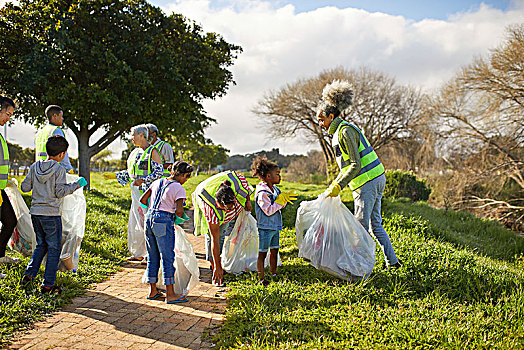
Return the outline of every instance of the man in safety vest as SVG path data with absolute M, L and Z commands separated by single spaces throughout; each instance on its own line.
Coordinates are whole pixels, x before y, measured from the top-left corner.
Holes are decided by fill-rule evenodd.
M 332 146 L 340 172 L 326 192 L 326 196 L 338 196 L 342 188 L 349 186 L 353 192 L 355 211 L 355 217 L 368 232 L 371 221 L 371 230 L 379 242 L 385 256 L 388 265 L 397 268 L 401 267 L 401 263 L 396 256 L 389 237 L 382 225 L 381 208 L 381 200 L 385 187 L 386 181 L 384 168 L 373 148 L 359 128 L 352 124 L 342 120 L 340 116 L 341 112 L 352 104 L 353 92 L 348 82 L 335 80 L 332 84 L 327 84 L 322 93 L 323 100 L 317 112 L 317 118 L 321 126 L 327 130 L 329 134 L 333 135 Z
M 166 169 L 174 163 L 174 153 L 172 148 L 170 144 L 158 138 L 159 131 L 157 127 L 153 124 L 146 124 L 149 132 L 149 141 L 152 146 L 158 150 L 162 159 L 164 171 L 163 177 L 170 177 L 170 172 Z
M 0 231 L 0 264 L 11 264 L 19 262 L 20 259 L 10 257 L 5 255 L 8 242 L 10 239 L 17 224 L 17 219 L 15 213 L 8 197 L 4 190 L 7 186 L 8 182 L 9 166 L 9 155 L 7 142 L 0 133 L 0 140 L 1 144 L 0 153 L 0 222 L 2 223 L 2 227 Z M 0 99 L 0 126 L 5 125 L 13 114 L 15 109 L 15 102 L 9 98 L 1 96 Z M 6 276 L 0 273 L 0 278 L 4 278 Z
M 57 135 L 65 137 L 64 131 L 61 128 L 63 124 L 64 119 L 63 115 L 63 111 L 61 107 L 56 105 L 50 105 L 46 108 L 45 113 L 50 123 L 44 127 L 40 130 L 38 132 L 35 139 L 35 145 L 36 149 L 35 156 L 35 161 L 41 160 L 45 160 L 47 158 L 46 145 L 47 141 L 50 136 Z M 72 172 L 73 168 L 70 162 L 67 151 L 65 157 L 60 163 L 64 167 L 67 172 Z

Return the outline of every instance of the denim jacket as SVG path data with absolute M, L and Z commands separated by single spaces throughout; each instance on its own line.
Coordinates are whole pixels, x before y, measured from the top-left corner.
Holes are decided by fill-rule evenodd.
M 274 230 L 282 230 L 282 219 L 281 210 L 283 206 L 277 203 L 274 203 L 275 200 L 281 192 L 281 191 L 276 185 L 272 185 L 275 190 L 276 194 L 273 194 L 269 187 L 265 183 L 261 182 L 261 183 L 257 185 L 255 195 L 255 211 L 257 219 L 257 227 L 261 229 Z M 259 201 L 263 195 L 267 195 L 270 200 L 270 204 L 269 208 L 266 208 L 266 212 L 260 207 Z M 269 210 L 273 214 L 269 215 L 265 214 Z

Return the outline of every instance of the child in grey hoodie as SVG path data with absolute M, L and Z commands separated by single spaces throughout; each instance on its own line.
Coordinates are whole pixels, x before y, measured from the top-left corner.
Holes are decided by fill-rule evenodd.
M 46 151 L 48 155 L 47 160 L 40 160 L 32 164 L 28 174 L 21 185 L 21 191 L 26 192 L 32 191 L 32 203 L 30 211 L 32 223 L 36 236 L 37 244 L 20 284 L 26 285 L 37 275 L 42 261 L 46 253 L 48 253 L 43 284 L 41 288 L 41 293 L 48 293 L 61 290 L 54 285 L 61 251 L 62 231 L 61 209 L 62 199 L 88 183 L 82 176 L 74 183 L 66 183 L 66 171 L 59 163 L 65 156 L 68 146 L 67 140 L 61 136 L 50 136 L 46 144 Z

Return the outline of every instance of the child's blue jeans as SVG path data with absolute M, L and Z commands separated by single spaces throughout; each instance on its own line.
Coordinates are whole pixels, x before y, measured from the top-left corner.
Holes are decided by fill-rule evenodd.
M 278 249 L 279 247 L 279 230 L 271 230 L 258 228 L 259 242 L 259 252 L 266 252 L 270 249 Z
M 175 283 L 174 273 L 175 273 L 174 263 L 175 255 L 174 251 L 175 245 L 174 222 L 175 214 L 159 210 L 152 210 L 147 213 L 145 224 L 146 236 L 146 245 L 148 254 L 147 271 L 147 278 L 146 283 L 158 283 L 158 273 L 160 266 L 160 261 L 162 261 L 163 273 L 163 279 L 164 285 L 170 285 Z
M 31 215 L 32 222 L 36 237 L 37 245 L 33 253 L 30 261 L 24 274 L 32 278 L 36 277 L 43 259 L 47 252 L 47 258 L 44 276 L 43 287 L 52 287 L 55 283 L 58 266 L 60 258 L 62 238 L 62 220 L 60 216 L 51 216 Z

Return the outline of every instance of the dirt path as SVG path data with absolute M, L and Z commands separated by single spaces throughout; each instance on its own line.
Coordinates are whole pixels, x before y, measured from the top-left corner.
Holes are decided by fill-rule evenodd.
M 187 234 L 199 261 L 201 277 L 199 285 L 188 294 L 189 303 L 167 305 L 161 300 L 151 301 L 146 299 L 148 288 L 140 282 L 146 266 L 138 264 L 128 264 L 118 273 L 86 292 L 83 296 L 73 299 L 72 303 L 55 313 L 44 321 L 36 323 L 34 330 L 20 336 L 8 349 L 129 349 L 206 349 L 214 345 L 201 338 L 214 327 L 221 323 L 226 305 L 226 300 L 222 297 L 219 289 L 211 285 L 211 273 L 205 260 L 204 236 L 197 237 Z M 190 223 L 185 229 L 189 234 L 193 229 Z

